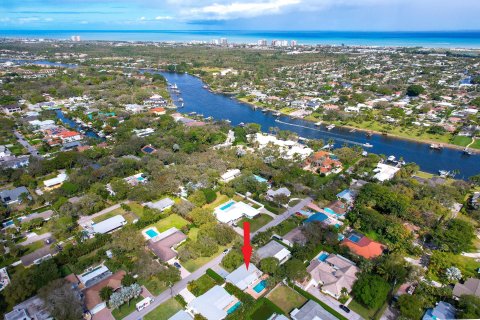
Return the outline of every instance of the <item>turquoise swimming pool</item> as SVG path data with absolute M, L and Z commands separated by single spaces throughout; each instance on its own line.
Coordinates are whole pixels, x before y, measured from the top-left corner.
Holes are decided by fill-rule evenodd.
M 224 211 L 226 210 L 235 204 L 235 202 L 233 201 L 231 201 L 229 202 L 221 207 L 220 206 L 220 210 Z
M 265 289 L 267 285 L 267 281 L 266 280 L 262 280 L 262 281 L 258 283 L 258 284 L 253 287 L 253 289 L 256 293 L 260 293 L 261 292 Z
M 349 236 L 348 239 L 353 242 L 356 243 L 358 243 L 361 239 L 361 237 L 357 235 L 353 234 Z
M 157 236 L 159 234 L 153 229 L 149 229 L 144 232 L 151 238 L 153 238 Z
M 324 208 L 324 211 L 332 215 L 336 215 L 335 211 L 330 208 L 326 207 L 328 208 Z
M 318 258 L 319 261 L 323 262 L 328 258 L 329 254 L 325 252 L 323 252 Z
M 231 314 L 232 313 L 236 310 L 241 306 L 241 302 L 239 300 L 238 302 L 227 310 L 227 314 Z

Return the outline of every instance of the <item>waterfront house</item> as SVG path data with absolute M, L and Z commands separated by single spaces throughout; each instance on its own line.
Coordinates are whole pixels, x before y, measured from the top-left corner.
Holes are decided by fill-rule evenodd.
M 304 169 L 312 172 L 321 174 L 328 175 L 332 173 L 339 173 L 343 168 L 342 164 L 336 157 L 336 156 L 329 152 L 325 151 L 317 151 L 307 159 L 305 165 Z
M 157 108 L 153 108 L 149 110 L 149 113 L 152 113 L 156 115 L 162 115 L 166 114 L 166 112 L 165 108 L 161 107 L 155 107 Z
M 381 182 L 391 180 L 400 169 L 399 167 L 389 165 L 382 163 L 377 163 L 377 168 L 373 170 L 375 174 L 373 178 Z
M 312 287 L 318 287 L 323 292 L 332 296 L 336 299 L 340 298 L 344 289 L 348 292 L 351 291 L 354 283 L 357 279 L 356 275 L 360 270 L 355 263 L 340 255 L 334 254 L 329 254 L 325 252 L 322 252 L 312 260 L 308 266 L 307 271 L 310 275 L 310 279 L 303 283 L 302 287 L 307 290 Z

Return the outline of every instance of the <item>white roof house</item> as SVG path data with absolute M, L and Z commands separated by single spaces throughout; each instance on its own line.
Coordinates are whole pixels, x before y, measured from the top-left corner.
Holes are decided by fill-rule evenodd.
M 189 303 L 186 308 L 189 313 L 193 315 L 196 314 L 200 314 L 209 320 L 221 320 L 225 318 L 228 314 L 227 313 L 228 307 L 234 304 L 237 299 L 235 296 L 231 295 L 222 287 L 217 285 L 202 295 L 198 297 Z
M 234 179 L 240 175 L 241 173 L 242 172 L 238 169 L 230 169 L 232 170 L 228 170 L 226 173 L 222 174 L 220 180 L 225 183 L 226 183 Z
M 374 171 L 375 173 L 374 178 L 382 182 L 389 180 L 391 180 L 400 169 L 400 168 L 385 164 L 381 163 L 379 163 Z
M 89 287 L 94 284 L 97 283 L 108 276 L 112 274 L 110 270 L 105 266 L 101 265 L 81 275 L 77 276 L 80 281 L 85 287 Z
M 273 257 L 277 259 L 278 260 L 280 264 L 282 264 L 288 260 L 291 256 L 291 252 L 285 247 L 276 241 L 272 240 L 264 246 L 255 251 L 257 252 L 256 253 L 259 258 L 262 259 L 269 257 Z
M 167 320 L 193 320 L 192 316 L 183 310 L 181 310 L 179 311 Z
M 144 204 L 145 206 L 162 211 L 166 210 L 172 207 L 175 203 L 173 200 L 167 197 L 161 200 L 154 202 L 148 202 Z
M 247 218 L 251 219 L 259 214 L 259 210 L 254 208 L 251 206 L 243 202 L 238 202 L 231 200 L 218 206 L 214 209 L 214 213 L 218 221 L 225 223 L 229 223 L 237 220 L 243 217 L 247 217 Z
M 303 159 L 307 158 L 311 154 L 313 153 L 313 149 L 310 148 L 291 140 L 281 140 L 272 135 L 267 135 L 262 133 L 258 133 L 254 136 L 254 140 L 259 144 L 259 148 L 262 149 L 266 147 L 270 144 L 272 144 L 278 147 L 282 153 L 282 157 L 286 159 L 291 159 L 297 156 Z
M 43 182 L 46 188 L 51 188 L 61 184 L 68 178 L 68 175 L 65 173 L 61 173 L 57 175 L 57 177 L 50 179 L 46 180 Z
M 226 281 L 231 283 L 237 287 L 242 291 L 246 289 L 260 278 L 263 274 L 256 266 L 250 263 L 247 271 L 245 264 L 243 264 L 231 273 L 225 278 Z
M 117 215 L 110 218 L 100 222 L 92 225 L 93 234 L 94 233 L 96 233 L 105 234 L 115 230 L 123 226 L 127 223 L 125 219 L 121 215 Z

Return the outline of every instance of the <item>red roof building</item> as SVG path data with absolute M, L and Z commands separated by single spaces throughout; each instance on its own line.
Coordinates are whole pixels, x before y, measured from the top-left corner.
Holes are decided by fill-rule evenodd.
M 383 254 L 383 252 L 386 248 L 385 246 L 368 238 L 368 237 L 356 235 L 351 235 L 342 241 L 342 245 L 347 246 L 353 253 L 366 259 L 372 259 L 377 257 Z M 355 238 L 352 237 L 355 236 Z

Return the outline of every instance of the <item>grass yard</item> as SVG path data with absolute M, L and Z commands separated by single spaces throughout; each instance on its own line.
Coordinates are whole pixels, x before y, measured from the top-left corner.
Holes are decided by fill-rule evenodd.
M 191 228 L 188 233 L 187 235 L 189 239 L 193 240 L 191 241 L 196 241 L 198 236 L 199 230 L 199 228 Z
M 165 283 L 159 280 L 155 277 L 153 277 L 147 280 L 140 280 L 139 283 L 140 284 L 144 286 L 148 289 L 148 291 L 154 295 L 158 295 L 164 291 L 168 288 Z
M 131 300 L 129 304 L 127 303 L 123 304 L 123 305 L 116 309 L 112 310 L 112 314 L 114 318 L 118 320 L 122 319 L 131 313 L 136 309 L 136 303 L 144 299 L 142 296 L 138 296 L 140 297 Z
M 134 214 L 140 218 L 142 218 L 144 213 L 144 209 L 142 205 L 138 203 L 134 202 L 130 202 L 128 205 L 131 209 L 131 210 Z
M 250 319 L 255 320 L 268 320 L 272 315 L 276 313 L 278 314 L 282 314 L 284 313 L 282 309 L 269 300 L 265 298 L 262 298 L 258 299 L 254 307 L 253 311 L 250 315 Z
M 196 259 L 186 261 L 181 263 L 183 267 L 189 271 L 189 272 L 193 272 L 214 258 L 224 251 L 226 248 L 231 247 L 231 244 L 230 244 L 226 246 L 219 246 L 219 247 L 218 251 L 211 256 L 209 257 L 200 257 Z
M 480 149 L 480 139 L 477 138 L 474 143 L 470 146 L 470 148 L 479 149 Z
M 365 319 L 371 319 L 375 315 L 376 311 L 375 309 L 369 309 L 365 307 L 358 302 L 354 299 L 348 304 L 348 308 L 355 312 L 361 316 Z
M 198 297 L 206 292 L 216 285 L 216 284 L 215 280 L 211 278 L 208 274 L 204 274 L 204 275 L 188 284 L 187 289 L 193 294 Z
M 114 210 L 100 216 L 93 219 L 91 220 L 95 223 L 98 223 L 108 219 L 117 215 L 122 215 L 122 216 L 126 213 L 124 209 L 120 208 L 118 208 Z
M 183 309 L 181 305 L 173 298 L 171 298 L 165 302 L 160 305 L 155 309 L 149 313 L 144 317 L 145 320 L 149 320 L 168 319 L 178 312 L 179 310 Z
M 252 219 L 244 218 L 238 223 L 239 226 L 243 228 L 243 223 L 246 222 L 250 222 L 250 226 L 251 232 L 255 232 L 256 231 L 274 219 L 270 216 L 265 214 L 260 214 L 258 215 Z
M 212 210 L 216 207 L 223 203 L 227 202 L 229 199 L 229 197 L 225 195 L 218 193 L 217 192 L 217 197 L 215 201 L 209 204 L 206 204 L 204 207 L 204 208 Z
M 185 226 L 186 226 L 190 223 L 189 222 L 180 216 L 176 214 L 172 214 L 167 217 L 161 220 L 155 224 L 159 232 L 163 232 L 173 227 L 180 229 Z
M 472 140 L 472 138 L 471 137 L 461 136 L 455 136 L 452 140 L 452 142 L 451 143 L 456 145 L 463 146 L 467 146 Z
M 294 309 L 302 306 L 307 300 L 307 299 L 292 289 L 283 285 L 279 285 L 266 296 L 273 303 L 278 306 L 287 314 L 288 314 Z
M 299 226 L 301 219 L 293 216 L 284 221 L 280 224 L 275 227 L 275 233 L 281 236 L 283 236 L 294 229 L 298 226 Z
M 22 255 L 26 255 L 34 252 L 35 251 L 44 247 L 44 243 L 42 240 L 31 243 L 31 244 L 28 245 L 23 247 L 27 251 Z

